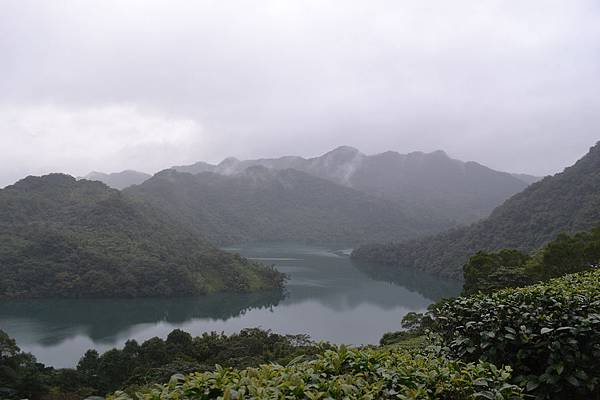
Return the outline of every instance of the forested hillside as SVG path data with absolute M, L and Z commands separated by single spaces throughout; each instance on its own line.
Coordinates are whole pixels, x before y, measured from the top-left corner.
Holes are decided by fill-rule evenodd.
M 600 221 L 600 144 L 596 144 L 582 159 L 562 172 L 531 185 L 527 189 L 511 198 L 493 212 L 489 218 L 467 227 L 456 229 L 431 237 L 416 240 L 383 244 L 367 245 L 356 249 L 353 254 L 353 258 L 404 267 L 412 267 L 425 271 L 460 279 L 462 275 L 462 267 L 470 256 L 480 250 L 490 251 L 505 248 L 511 248 L 528 252 L 538 248 L 554 238 L 561 232 L 571 233 L 592 228 Z
M 200 233 L 215 243 L 224 244 L 252 241 L 285 240 L 309 242 L 355 244 L 384 240 L 388 238 L 407 239 L 438 231 L 451 225 L 449 221 L 437 218 L 366 194 L 293 169 L 275 170 L 260 166 L 254 166 L 234 175 L 228 176 L 208 172 L 194 175 L 170 170 L 162 171 L 141 185 L 129 188 L 125 192 L 161 209 L 177 220 Z
M 342 146 L 321 156 L 307 159 L 300 157 L 288 156 L 274 159 L 240 160 L 228 158 L 216 166 L 202 162 L 187 166 L 172 167 L 177 171 L 190 173 L 213 172 L 223 175 L 231 175 L 239 173 L 252 166 L 263 166 L 275 170 L 294 169 L 373 195 L 409 206 L 416 210 L 426 209 L 429 214 L 463 223 L 470 223 L 487 216 L 493 209 L 511 196 L 521 191 L 537 178 L 528 175 L 510 174 L 493 170 L 475 162 L 464 162 L 450 158 L 444 151 L 438 151 L 430 153 L 416 152 L 402 154 L 391 151 L 374 155 L 366 155 L 351 147 Z
M 77 181 L 68 175 L 53 174 L 41 177 L 28 177 L 0 191 L 0 297 L 105 297 L 176 296 L 200 294 L 217 291 L 248 291 L 282 286 L 282 276 L 271 268 L 260 266 L 238 256 L 216 249 L 196 234 L 173 222 L 160 212 L 101 183 L 84 180 Z

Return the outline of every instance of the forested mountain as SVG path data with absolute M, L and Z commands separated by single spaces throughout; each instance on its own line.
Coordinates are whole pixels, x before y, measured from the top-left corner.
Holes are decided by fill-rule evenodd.
M 431 237 L 406 242 L 364 246 L 355 250 L 353 254 L 355 258 L 406 267 L 413 267 L 426 271 L 457 278 L 462 278 L 462 267 L 470 256 L 480 250 L 490 251 L 508 247 L 524 251 L 530 251 L 538 248 L 553 239 L 561 232 L 572 233 L 593 228 L 600 220 L 600 143 L 598 143 L 577 163 L 560 173 L 533 184 L 522 192 L 512 197 L 501 206 L 494 210 L 490 217 L 480 222 Z
M 400 240 L 439 231 L 451 223 L 422 213 L 409 215 L 406 207 L 374 197 L 353 189 L 293 169 L 277 170 L 259 166 L 253 166 L 239 173 L 227 176 L 208 172 L 194 175 L 170 170 L 162 171 L 141 185 L 129 188 L 125 192 L 164 210 L 175 219 L 186 224 L 215 243 L 224 244 L 252 241 L 283 240 L 311 242 L 354 244 L 386 239 L 392 237 Z
M 240 257 L 217 249 L 181 225 L 170 221 L 164 214 L 101 183 L 87 180 L 76 180 L 68 175 L 53 174 L 41 177 L 28 177 L 0 191 L 0 297 L 101 297 L 176 296 L 200 294 L 217 291 L 250 291 L 256 289 L 281 287 L 282 276 L 270 268 L 260 266 Z
M 131 170 L 127 170 L 108 174 L 94 171 L 82 178 L 85 179 L 103 182 L 110 187 L 120 190 L 133 185 L 139 184 L 150 178 L 151 175 L 142 172 Z
M 391 152 L 368 156 L 351 147 L 343 146 L 321 156 L 308 159 L 290 156 L 275 159 L 239 160 L 230 157 L 216 166 L 201 162 L 188 166 L 173 167 L 178 171 L 191 173 L 210 172 L 226 175 L 232 175 L 243 171 L 248 167 L 258 165 L 273 169 L 295 169 L 387 200 L 398 201 L 406 205 L 419 208 L 428 208 L 430 214 L 436 213 L 441 218 L 451 219 L 461 223 L 473 222 L 486 216 L 497 206 L 514 194 L 519 192 L 537 178 L 527 175 L 521 176 L 496 171 L 474 162 L 464 162 L 452 159 L 442 151 L 430 153 L 415 152 L 407 154 Z

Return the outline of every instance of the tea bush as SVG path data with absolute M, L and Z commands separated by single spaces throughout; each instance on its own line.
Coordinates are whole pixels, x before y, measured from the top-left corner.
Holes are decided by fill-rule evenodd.
M 539 398 L 580 399 L 600 398 L 600 270 L 596 269 L 591 271 L 568 275 L 543 283 L 523 288 L 502 290 L 488 295 L 481 294 L 469 297 L 462 297 L 442 303 L 433 311 L 435 321 L 434 328 L 448 347 L 452 355 L 466 361 L 483 360 L 499 365 L 511 365 L 514 371 L 514 381 Z
M 138 398 L 146 400 L 215 399 L 412 399 L 524 399 L 520 388 L 509 383 L 511 375 L 509 368 L 498 368 L 491 364 L 482 362 L 468 364 L 432 355 L 422 355 L 412 356 L 405 352 L 369 349 L 351 350 L 342 347 L 336 350 L 329 350 L 315 360 L 307 361 L 296 361 L 284 366 L 273 364 L 239 370 L 219 368 L 214 372 L 194 373 L 186 376 L 176 375 L 166 385 L 156 385 L 138 394 Z M 112 400 L 131 400 L 125 392 L 118 392 L 107 399 Z

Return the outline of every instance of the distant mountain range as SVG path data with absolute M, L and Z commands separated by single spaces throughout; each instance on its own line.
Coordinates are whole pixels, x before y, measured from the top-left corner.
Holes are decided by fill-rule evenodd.
M 590 229 L 600 223 L 600 143 L 597 143 L 582 159 L 562 172 L 533 184 L 522 192 L 515 195 L 493 211 L 490 217 L 470 226 L 456 229 L 431 237 L 406 242 L 364 246 L 354 250 L 353 258 L 404 267 L 412 267 L 425 271 L 457 278 L 462 278 L 462 267 L 470 255 L 479 250 L 495 250 L 506 247 L 529 251 L 539 248 L 562 232 L 572 233 L 577 231 Z
M 240 160 L 229 157 L 217 165 L 200 162 L 187 166 L 176 166 L 171 169 L 192 174 L 211 172 L 223 175 L 235 175 L 252 166 L 261 166 L 276 170 L 293 169 L 391 201 L 397 201 L 405 205 L 429 210 L 429 214 L 436 214 L 439 219 L 450 219 L 460 223 L 470 223 L 485 217 L 497 206 L 511 196 L 521 191 L 538 178 L 529 175 L 508 173 L 496 171 L 475 162 L 464 162 L 450 158 L 442 150 L 431 153 L 414 152 L 407 154 L 390 152 L 368 156 L 351 147 L 343 146 L 318 157 L 305 159 L 301 157 L 289 156 L 274 159 Z
M 227 175 L 211 172 L 205 172 L 194 174 L 177 171 L 173 169 L 162 171 L 143 183 L 126 189 L 124 193 L 162 210 L 175 220 L 218 244 L 230 244 L 239 242 L 288 240 L 292 241 L 336 243 L 350 245 L 394 239 L 401 240 L 430 234 L 452 226 L 451 221 L 427 214 L 422 208 L 405 206 L 398 202 L 388 201 L 295 169 L 272 169 L 259 165 L 254 165 Z
M 0 298 L 23 297 L 122 297 L 195 295 L 219 291 L 234 291 L 241 292 L 281 287 L 283 277 L 277 272 L 216 248 L 191 230 L 173 220 L 160 211 L 122 192 L 112 189 L 101 183 L 87 180 L 76 180 L 68 175 L 52 174 L 41 177 L 28 177 L 12 185 L 0 190 Z
M 103 182 L 110 187 L 120 190 L 130 186 L 140 184 L 151 177 L 151 175 L 142 172 L 131 170 L 127 170 L 108 174 L 94 171 L 78 179 L 84 179 Z
M 289 156 L 272 159 L 242 160 L 227 158 L 217 165 L 201 162 L 186 166 L 176 166 L 152 176 L 134 171 L 109 174 L 91 173 L 85 179 L 99 180 L 110 186 L 121 189 L 161 209 L 177 221 L 218 245 L 260 240 L 295 240 L 307 242 L 333 242 L 351 245 L 406 240 L 441 232 L 451 227 L 480 220 L 508 198 L 526 188 L 536 177 L 495 171 L 475 162 L 464 162 L 453 159 L 442 151 L 402 154 L 391 151 L 369 156 L 351 147 L 343 146 L 318 157 L 308 158 Z

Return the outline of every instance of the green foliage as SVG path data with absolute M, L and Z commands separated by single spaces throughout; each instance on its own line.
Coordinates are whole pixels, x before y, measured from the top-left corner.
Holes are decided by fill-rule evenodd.
M 0 330 L 0 398 L 13 399 L 19 399 L 25 396 L 34 398 L 47 391 L 48 387 L 48 378 L 45 367 L 41 364 L 37 363 L 35 357 L 26 353 L 22 353 L 14 340 L 9 337 L 6 333 Z
M 490 292 L 501 288 L 525 286 L 529 284 L 533 283 L 533 278 L 526 273 L 525 264 L 530 260 L 530 256 L 517 250 L 505 249 L 496 252 L 490 252 L 480 251 L 470 258 L 468 263 L 463 267 L 464 277 L 463 294 L 468 295 L 479 291 L 484 292 Z
M 244 292 L 262 289 L 280 288 L 283 283 L 283 275 L 274 270 L 249 261 L 239 256 L 218 250 L 180 224 L 176 224 L 160 212 L 99 182 L 79 181 L 66 175 L 52 174 L 41 178 L 30 177 L 0 191 L 0 297 L 123 297 L 195 295 L 218 291 L 231 291 Z
M 428 337 L 424 335 L 416 335 L 406 331 L 399 331 L 395 332 L 389 332 L 384 334 L 380 340 L 380 346 L 390 346 L 396 349 L 403 349 L 401 350 L 409 351 L 414 354 L 424 352 L 432 344 Z
M 596 144 L 590 152 L 573 166 L 561 173 L 533 184 L 522 192 L 512 197 L 499 207 L 486 219 L 467 227 L 459 228 L 431 237 L 404 242 L 368 245 L 356 249 L 353 254 L 353 258 L 402 267 L 408 267 L 455 278 L 461 279 L 463 265 L 468 261 L 468 257 L 481 250 L 494 251 L 504 248 L 511 248 L 526 252 L 530 252 L 543 246 L 562 232 L 574 233 L 578 231 L 590 229 L 600 222 L 600 144 Z
M 500 365 L 510 365 L 516 373 L 513 382 L 518 383 L 540 398 L 589 399 L 600 394 L 600 270 L 596 270 L 568 275 L 551 281 L 523 288 L 501 290 L 488 295 L 482 294 L 469 297 L 462 297 L 439 304 L 432 313 L 435 320 L 434 329 L 448 347 L 451 354 L 464 360 L 484 360 Z
M 408 312 L 403 318 L 401 324 L 404 331 L 389 332 L 384 334 L 380 341 L 380 345 L 384 346 L 389 345 L 394 345 L 398 348 L 415 351 L 422 350 L 426 347 L 431 344 L 427 337 L 428 335 L 428 330 L 432 328 L 433 320 L 430 314 L 424 313 Z M 437 303 L 429 307 L 435 307 Z
M 565 234 L 561 234 L 553 241 L 547 245 L 528 267 L 531 271 L 531 273 L 536 275 L 538 279 L 544 280 L 564 275 L 568 273 L 579 272 L 597 266 L 600 262 L 600 227 L 598 227 L 586 232 L 580 232 L 572 236 Z
M 342 347 L 336 350 L 329 350 L 312 361 L 294 361 L 285 366 L 274 364 L 240 370 L 220 368 L 213 372 L 196 373 L 185 376 L 175 375 L 168 384 L 155 386 L 141 391 L 138 395 L 140 399 L 148 400 L 189 399 L 392 399 L 523 399 L 520 387 L 508 383 L 511 376 L 509 368 L 498 369 L 493 365 L 482 362 L 468 364 L 431 355 L 412 356 L 401 351 L 363 349 L 352 350 Z M 117 392 L 108 400 L 131 400 L 130 396 L 122 392 Z
M 213 370 L 215 363 L 227 367 L 243 368 L 269 362 L 286 363 L 300 355 L 310 358 L 322 349 L 302 335 L 281 335 L 258 329 L 245 329 L 238 333 L 230 335 L 207 333 L 194 338 L 189 334 L 180 330 L 173 330 L 164 341 L 157 337 L 149 339 L 140 345 L 134 341 L 128 341 L 122 350 L 114 349 L 99 356 L 93 351 L 89 351 L 81 360 L 77 368 L 85 377 L 98 394 L 102 394 L 129 386 L 144 385 L 150 383 L 166 382 L 172 374 Z
M 102 354 L 89 349 L 80 360 L 76 369 L 54 369 L 35 362 L 33 356 L 21 352 L 12 339 L 0 330 L 0 398 L 20 399 L 25 396 L 32 399 L 46 398 L 52 395 L 62 398 L 81 398 L 91 395 L 102 396 L 119 388 L 130 392 L 147 385 L 167 382 L 172 375 L 200 371 L 213 371 L 216 364 L 226 367 L 244 368 L 272 362 L 286 364 L 299 357 L 308 360 L 333 346 L 326 344 L 316 344 L 303 335 L 281 335 L 258 329 L 245 329 L 236 334 L 229 335 L 209 333 L 196 337 L 180 330 L 173 330 L 165 340 L 155 337 L 140 344 L 130 339 L 122 349 L 112 349 Z
M 406 331 L 396 331 L 394 332 L 388 332 L 384 333 L 384 334 L 380 340 L 380 345 L 385 346 L 391 345 L 406 341 L 410 339 L 414 338 L 414 334 Z
M 571 236 L 563 233 L 531 257 L 516 250 L 504 249 L 498 252 L 489 252 L 481 251 L 474 255 L 464 267 L 464 282 L 463 293 L 468 295 L 479 291 L 488 292 L 503 288 L 524 286 L 540 281 L 544 281 L 570 273 L 579 272 L 592 268 L 598 265 L 600 261 L 600 226 L 586 232 L 581 232 Z

